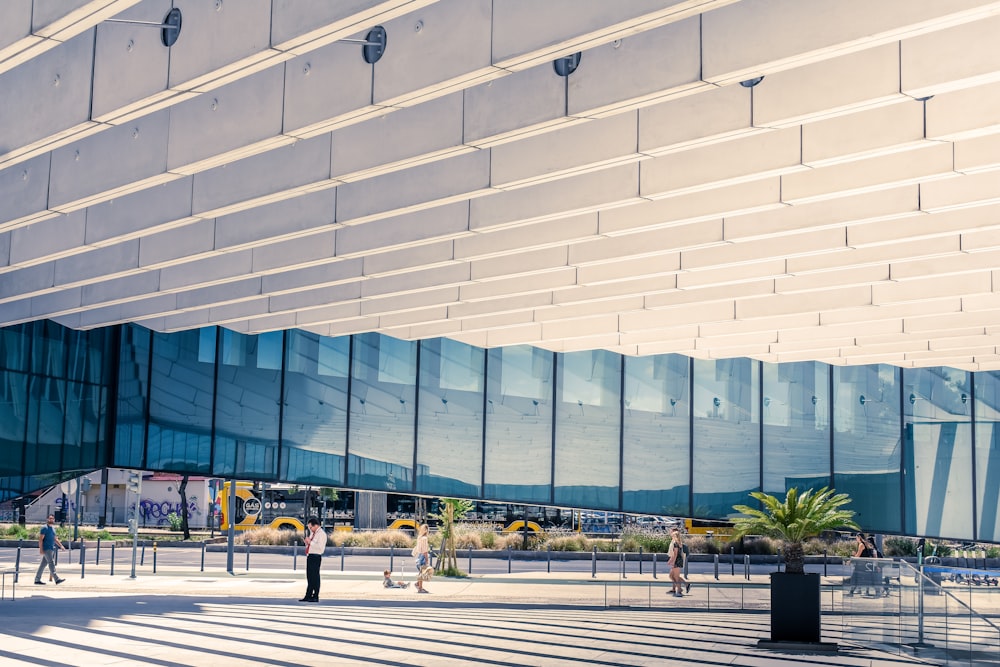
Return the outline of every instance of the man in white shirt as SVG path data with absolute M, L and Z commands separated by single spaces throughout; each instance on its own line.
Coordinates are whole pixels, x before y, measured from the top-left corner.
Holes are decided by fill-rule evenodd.
M 319 602 L 318 596 L 320 588 L 320 569 L 322 557 L 326 547 L 327 537 L 326 532 L 321 528 L 319 518 L 311 517 L 308 521 L 305 541 L 306 551 L 306 566 L 307 588 L 305 595 L 300 602 Z

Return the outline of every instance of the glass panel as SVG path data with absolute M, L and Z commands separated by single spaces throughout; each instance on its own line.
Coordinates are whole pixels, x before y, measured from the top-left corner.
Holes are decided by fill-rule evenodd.
M 419 410 L 417 425 L 417 452 L 416 491 L 439 496 L 480 497 L 483 459 L 484 350 L 446 339 L 435 339 L 421 342 Z
M 82 386 L 81 406 L 82 434 L 81 441 L 81 468 L 101 468 L 103 459 L 99 458 L 100 446 L 102 440 L 101 431 L 103 404 L 106 393 L 105 388 L 94 384 L 87 384 Z
M 0 371 L 0 477 L 19 476 L 22 472 L 22 457 L 28 417 L 28 403 L 27 398 L 28 380 L 27 375 L 10 371 Z
M 35 337 L 31 346 L 32 358 L 32 372 L 36 374 L 57 377 L 65 377 L 66 369 L 66 329 L 52 322 L 47 321 L 34 327 Z
M 350 337 L 328 338 L 301 331 L 289 331 L 287 338 L 287 363 L 282 434 L 281 476 L 284 481 L 321 485 L 340 486 L 345 485 L 344 462 L 346 446 Z
M 694 364 L 693 428 L 694 442 L 693 516 L 698 517 L 726 517 L 733 514 L 733 504 L 746 504 L 749 492 L 760 488 L 760 429 L 758 409 L 759 399 L 758 380 L 760 363 L 747 359 L 695 360 Z
M 982 372 L 975 374 L 976 456 L 975 460 L 976 472 L 978 539 L 986 541 L 1000 541 L 1000 453 L 1000 372 Z
M 689 516 L 690 426 L 689 375 L 690 359 L 681 355 L 661 355 L 648 357 L 626 357 L 623 463 L 623 511 L 682 516 Z
M 37 375 L 29 378 L 28 430 L 27 428 L 26 475 L 42 475 L 59 472 L 61 460 L 66 396 L 66 381 Z
M 82 385 L 75 382 L 66 382 L 66 393 L 65 420 L 63 435 L 63 451 L 61 465 L 61 470 L 66 471 L 79 469 L 81 462 L 82 416 L 83 407 Z
M 417 343 L 371 333 L 354 337 L 348 459 L 348 482 L 350 486 L 374 490 L 399 491 L 412 491 L 413 448 L 415 423 L 416 365 Z
M 834 367 L 834 486 L 837 491 L 850 494 L 852 502 L 849 508 L 857 513 L 855 520 L 869 532 L 901 532 L 902 524 L 900 510 L 900 400 L 899 369 L 885 364 L 849 367 Z
M 152 375 L 150 385 L 150 417 L 146 466 L 151 469 L 206 474 L 210 472 L 212 445 L 211 441 L 215 367 L 214 361 L 203 361 L 206 357 L 202 352 L 207 331 L 214 337 L 216 329 L 211 327 L 207 329 L 168 334 L 156 333 L 153 337 Z
M 779 364 L 763 364 L 763 490 L 770 494 L 782 496 L 793 486 L 803 490 L 830 486 L 829 365 L 817 362 L 799 362 Z
M 558 356 L 557 371 L 557 391 L 558 401 L 556 405 L 554 502 L 558 505 L 570 507 L 585 506 L 604 509 L 617 509 L 619 505 L 620 439 L 621 411 L 621 356 L 607 351 L 598 350 L 567 353 Z
M 969 373 L 951 368 L 905 369 L 903 374 L 905 457 L 904 463 L 906 487 L 905 503 L 906 513 L 904 533 L 972 540 L 973 536 L 973 490 L 969 482 L 972 472 L 972 443 L 971 408 L 968 397 L 971 393 Z
M 513 346 L 488 350 L 485 474 L 484 496 L 491 499 L 542 503 L 551 503 L 553 353 L 527 346 Z
M 27 372 L 30 366 L 29 359 L 29 353 L 34 326 L 29 324 L 9 327 L 0 330 L 0 368 L 18 371 Z
M 259 364 L 260 336 L 246 335 L 221 328 L 220 363 L 216 389 L 214 474 L 222 476 L 236 476 L 241 478 L 272 479 L 277 478 L 277 450 L 281 383 L 280 356 L 277 370 L 267 367 L 275 365 L 270 357 Z M 273 333 L 263 337 L 271 343 L 264 347 L 273 351 Z
M 118 370 L 118 389 L 115 431 L 115 450 L 113 460 L 115 466 L 127 468 L 141 468 L 143 464 L 143 451 L 145 443 L 145 419 L 147 398 L 149 393 L 149 353 L 151 341 L 151 331 L 136 325 L 126 325 L 121 328 L 120 358 Z

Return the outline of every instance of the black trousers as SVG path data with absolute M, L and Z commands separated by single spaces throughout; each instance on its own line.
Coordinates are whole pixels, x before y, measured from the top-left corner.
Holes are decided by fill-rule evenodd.
M 321 554 L 309 554 L 307 557 L 306 567 L 307 587 L 305 595 L 305 599 L 318 599 L 320 587 L 320 569 L 322 558 Z

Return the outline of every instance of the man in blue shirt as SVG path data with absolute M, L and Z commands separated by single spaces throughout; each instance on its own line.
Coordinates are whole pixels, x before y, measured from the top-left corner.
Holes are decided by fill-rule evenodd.
M 37 585 L 44 585 L 45 583 L 41 578 L 47 564 L 51 574 L 57 584 L 61 584 L 64 580 L 57 575 L 55 563 L 56 549 L 66 549 L 57 537 L 54 525 L 55 520 L 54 515 L 47 516 L 47 524 L 40 529 L 39 536 L 39 549 L 42 559 L 37 571 L 34 583 Z

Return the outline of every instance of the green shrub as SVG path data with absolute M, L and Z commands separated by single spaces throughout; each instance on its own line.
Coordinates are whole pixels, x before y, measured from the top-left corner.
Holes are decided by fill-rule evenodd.
M 555 551 L 591 551 L 590 542 L 583 534 L 568 532 L 552 533 L 547 535 L 544 544 L 545 548 Z
M 171 530 L 176 531 L 180 531 L 182 527 L 183 520 L 181 516 L 174 512 L 170 512 L 166 517 L 169 524 Z
M 624 552 L 638 552 L 640 546 L 644 552 L 668 553 L 671 540 L 669 534 L 662 531 L 657 531 L 635 526 L 626 526 L 620 536 L 619 549 Z M 692 553 L 696 552 L 695 548 L 690 548 Z M 704 551 L 696 551 L 702 553 Z
M 883 543 L 883 552 L 886 557 L 912 557 L 917 555 L 917 541 L 909 538 L 901 537 L 887 537 Z

